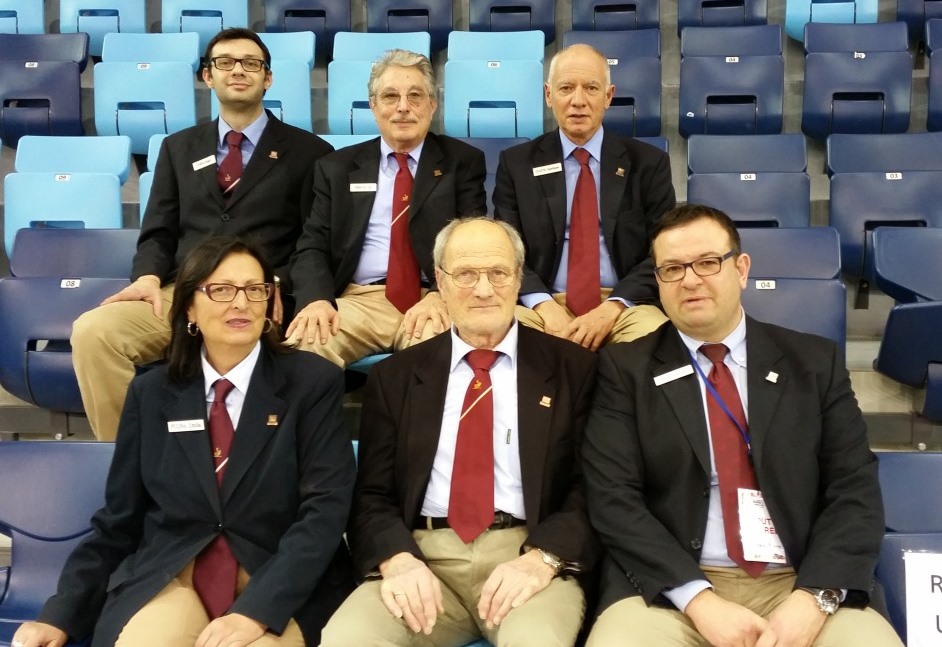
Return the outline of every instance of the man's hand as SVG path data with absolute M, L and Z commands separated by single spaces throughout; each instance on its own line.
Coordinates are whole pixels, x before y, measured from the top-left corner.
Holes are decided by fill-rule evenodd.
M 338 334 L 340 327 L 340 316 L 337 310 L 326 300 L 319 300 L 311 303 L 298 312 L 286 331 L 286 337 L 285 344 L 295 346 L 302 344 L 313 345 L 317 340 L 322 344 L 326 344 L 330 336 Z
M 438 614 L 444 613 L 440 582 L 427 565 L 410 554 L 404 552 L 387 559 L 378 566 L 383 579 L 380 590 L 382 599 L 387 609 L 397 618 L 403 618 L 413 632 L 429 635 L 434 627 Z
M 22 645 L 22 647 L 62 647 L 67 641 L 68 637 L 65 632 L 52 625 L 44 623 L 31 621 L 24 623 L 17 629 L 12 638 L 11 645 Z
M 427 324 L 431 324 L 433 333 L 437 335 L 450 327 L 451 323 L 445 304 L 439 292 L 431 291 L 405 313 L 401 327 L 404 331 L 406 338 L 421 338 Z
M 772 647 L 777 645 L 777 636 L 767 620 L 742 606 L 722 599 L 710 589 L 705 589 L 696 595 L 687 605 L 685 613 L 694 623 L 698 632 L 714 647 Z
M 264 635 L 267 630 L 266 626 L 242 614 L 232 613 L 218 618 L 209 623 L 196 640 L 195 647 L 244 647 L 254 642 Z
M 544 332 L 557 337 L 567 338 L 567 330 L 573 318 L 564 307 L 560 305 L 553 299 L 549 299 L 536 305 L 533 310 L 542 317 Z
M 605 341 L 612 329 L 616 320 L 626 307 L 621 301 L 605 301 L 587 313 L 573 319 L 565 331 L 564 337 L 592 351 L 596 351 Z
M 546 588 L 555 576 L 554 569 L 543 562 L 539 551 L 531 550 L 512 561 L 503 563 L 497 566 L 484 584 L 478 606 L 479 617 L 486 621 L 487 627 L 491 629 L 500 624 L 510 611 L 521 606 L 534 595 Z
M 806 590 L 797 589 L 769 615 L 769 622 L 778 637 L 777 646 L 782 647 L 810 647 L 820 632 L 828 616 L 819 607 L 812 594 Z
M 163 315 L 163 304 L 160 279 L 155 275 L 144 275 L 119 292 L 104 300 L 100 305 L 104 305 L 122 301 L 144 301 L 151 304 L 155 318 L 161 319 Z

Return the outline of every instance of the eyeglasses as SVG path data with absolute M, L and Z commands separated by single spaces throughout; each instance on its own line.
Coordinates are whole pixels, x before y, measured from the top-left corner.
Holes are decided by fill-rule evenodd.
M 455 286 L 461 288 L 470 288 L 476 286 L 480 278 L 481 274 L 486 274 L 489 282 L 494 288 L 506 287 L 512 283 L 516 275 L 516 271 L 505 267 L 482 268 L 460 267 L 453 272 L 449 272 L 440 267 L 438 268 L 444 273 L 450 276 Z
M 372 95 L 384 106 L 389 107 L 398 106 L 403 95 L 392 91 L 384 91 L 384 92 Z M 429 96 L 427 93 L 421 91 L 413 90 L 404 95 L 408 103 L 412 107 L 418 107 L 422 105 Z
M 223 283 L 208 283 L 195 289 L 202 292 L 211 300 L 217 302 L 233 302 L 240 291 L 244 292 L 247 300 L 253 302 L 263 302 L 268 300 L 272 294 L 273 286 L 271 283 L 259 283 L 243 286 L 239 286 Z
M 687 268 L 691 268 L 697 276 L 702 277 L 714 275 L 720 272 L 723 262 L 728 259 L 739 254 L 739 250 L 734 249 L 721 256 L 714 256 L 701 258 L 687 263 L 668 264 L 654 268 L 658 278 L 665 283 L 681 281 L 686 275 Z
M 230 71 L 234 69 L 236 63 L 240 63 L 244 71 L 252 73 L 261 71 L 263 69 L 267 69 L 268 67 L 264 60 L 253 58 L 236 58 L 222 56 L 224 57 L 214 57 L 210 59 L 215 68 L 222 71 Z

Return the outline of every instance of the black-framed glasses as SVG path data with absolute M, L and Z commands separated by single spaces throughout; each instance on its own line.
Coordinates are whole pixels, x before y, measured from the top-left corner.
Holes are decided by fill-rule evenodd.
M 214 57 L 210 59 L 215 68 L 222 71 L 232 71 L 237 63 L 241 64 L 243 71 L 253 73 L 258 72 L 269 67 L 264 60 L 253 58 L 237 58 L 224 56 Z
M 460 267 L 451 272 L 449 272 L 440 267 L 439 268 L 442 272 L 451 277 L 452 281 L 456 287 L 463 288 L 470 288 L 476 286 L 482 274 L 486 275 L 490 284 L 495 288 L 506 287 L 512 283 L 516 275 L 516 271 L 506 267 L 500 266 L 487 268 Z
M 692 269 L 697 276 L 702 277 L 718 274 L 722 268 L 722 263 L 726 260 L 739 254 L 740 250 L 734 249 L 721 256 L 713 256 L 701 258 L 685 263 L 676 263 L 666 264 L 655 268 L 655 272 L 659 280 L 667 283 L 681 281 L 685 276 L 688 268 Z
M 373 95 L 381 105 L 388 107 L 398 106 L 403 95 L 394 91 L 385 91 Z M 408 103 L 412 107 L 418 107 L 423 104 L 429 96 L 426 92 L 415 90 L 411 90 L 404 95 Z
M 196 290 L 202 292 L 211 300 L 217 302 L 233 302 L 240 291 L 243 291 L 248 301 L 255 302 L 263 302 L 269 299 L 273 290 L 273 284 L 269 283 L 257 283 L 244 286 L 240 286 L 224 283 L 211 283 L 197 287 Z

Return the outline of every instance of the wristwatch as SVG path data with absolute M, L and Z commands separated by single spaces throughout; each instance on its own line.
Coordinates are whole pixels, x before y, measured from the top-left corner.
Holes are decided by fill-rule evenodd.
M 554 576 L 559 575 L 560 572 L 563 566 L 563 562 L 559 557 L 554 554 L 539 548 L 537 549 L 541 556 L 543 563 L 548 565 L 554 569 Z
M 820 610 L 827 615 L 832 615 L 837 612 L 840 604 L 840 591 L 833 589 L 827 589 L 806 587 L 802 587 L 802 589 L 812 594 Z

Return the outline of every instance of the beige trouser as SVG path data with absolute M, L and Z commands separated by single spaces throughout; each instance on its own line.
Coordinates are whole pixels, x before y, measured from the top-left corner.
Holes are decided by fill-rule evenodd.
M 115 643 L 115 647 L 193 647 L 198 636 L 209 623 L 209 619 L 192 584 L 193 563 L 192 562 L 160 592 L 140 609 L 126 624 Z M 304 647 L 305 643 L 298 624 L 291 618 L 280 637 L 269 632 L 249 645 L 253 647 Z M 241 593 L 250 579 L 246 571 L 240 567 L 237 584 L 237 594 Z
M 658 307 L 650 305 L 637 305 L 624 309 L 616 320 L 612 329 L 603 345 L 613 343 L 628 342 L 639 338 L 651 332 L 667 321 L 667 317 Z M 544 332 L 544 323 L 542 317 L 534 310 L 518 305 L 515 313 L 517 318 L 522 324 Z M 566 293 L 554 293 L 553 297 L 555 301 L 565 308 L 566 304 Z M 602 300 L 606 300 L 613 290 L 605 287 L 601 292 Z M 567 313 L 574 314 L 567 309 Z
M 151 304 L 140 301 L 119 302 L 97 307 L 81 315 L 74 323 L 71 340 L 74 366 L 86 414 L 94 434 L 100 440 L 111 441 L 115 438 L 129 383 L 134 378 L 136 366 L 149 364 L 162 358 L 170 337 L 169 315 L 173 294 L 173 285 L 162 288 L 163 316 L 161 320 L 154 316 Z
M 674 608 L 648 607 L 640 596 L 623 599 L 607 608 L 600 616 L 592 629 L 586 647 L 709 647 L 687 616 Z M 792 593 L 796 578 L 793 569 L 780 569 L 767 571 L 754 580 L 738 568 L 720 568 L 702 567 L 717 594 L 725 599 L 742 605 L 765 618 Z M 827 620 L 812 647 L 902 647 L 902 643 L 886 620 L 872 609 L 842 608 Z
M 318 354 L 343 368 L 348 364 L 372 354 L 388 352 L 402 349 L 435 336 L 431 325 L 426 325 L 420 338 L 406 337 L 402 327 L 403 314 L 386 299 L 384 285 L 362 285 L 350 284 L 336 301 L 341 324 L 338 334 L 330 336 L 326 344 L 321 344 L 318 339 L 309 345 L 304 339 L 298 348 Z M 429 290 L 422 289 L 421 297 L 425 296 Z
M 450 529 L 414 531 L 414 536 L 433 573 L 440 579 L 445 613 L 439 616 L 430 635 L 414 634 L 404 621 L 393 616 L 385 607 L 380 596 L 381 581 L 369 581 L 356 588 L 329 621 L 322 634 L 322 647 L 460 647 L 482 636 L 498 647 L 572 647 L 582 623 L 585 607 L 585 599 L 581 588 L 574 579 L 555 578 L 549 586 L 509 613 L 498 627 L 489 630 L 478 616 L 477 605 L 483 585 L 496 565 L 516 558 L 527 536 L 526 527 L 485 532 L 467 545 Z

